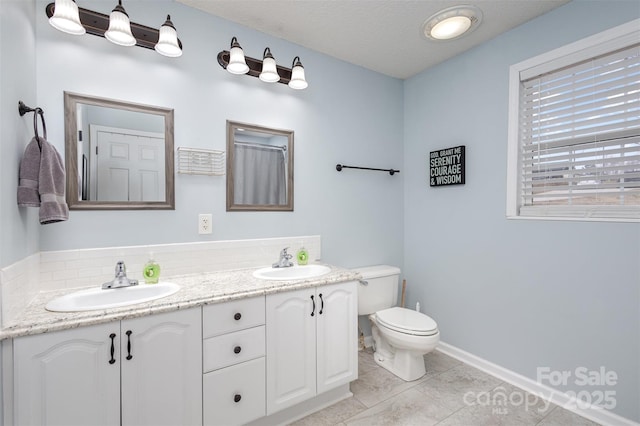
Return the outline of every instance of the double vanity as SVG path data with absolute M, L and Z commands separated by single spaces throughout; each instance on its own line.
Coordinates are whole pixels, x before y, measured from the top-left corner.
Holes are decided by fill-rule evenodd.
M 99 303 L 113 303 L 99 298 L 107 293 L 91 294 L 99 290 L 87 290 L 87 294 L 41 293 L 14 326 L 2 330 L 4 415 L 6 424 L 202 425 L 279 424 L 288 422 L 349 396 L 349 383 L 357 378 L 357 272 L 331 266 L 309 265 L 278 270 L 272 268 L 225 271 L 172 277 L 170 283 L 100 291 L 113 292 L 119 297 L 116 307 L 106 308 Z M 153 300 L 137 299 L 136 291 L 169 292 Z M 44 308 L 62 310 L 71 303 L 77 304 L 74 312 L 52 312 Z M 121 307 L 123 298 L 136 303 Z M 180 288 L 175 293 L 162 287 Z M 78 310 L 89 304 L 93 310 Z

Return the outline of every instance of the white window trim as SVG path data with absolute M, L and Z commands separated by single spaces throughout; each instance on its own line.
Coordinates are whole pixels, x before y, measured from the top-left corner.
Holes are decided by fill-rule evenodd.
M 610 46 L 614 45 L 619 48 L 637 43 L 639 38 L 640 18 L 629 22 L 586 38 L 512 65 L 509 71 L 508 136 L 507 152 L 506 213 L 507 219 L 560 220 L 571 220 L 619 222 L 640 222 L 640 219 L 630 218 L 616 218 L 577 216 L 568 217 L 552 216 L 522 216 L 518 214 L 519 200 L 518 188 L 519 184 L 519 103 L 521 74 L 533 69 L 544 72 L 545 66 L 549 67 L 548 63 L 565 58 L 568 65 L 593 56 L 594 49 L 599 49 L 604 52 L 611 50 Z M 557 68 L 557 64 L 552 68 Z

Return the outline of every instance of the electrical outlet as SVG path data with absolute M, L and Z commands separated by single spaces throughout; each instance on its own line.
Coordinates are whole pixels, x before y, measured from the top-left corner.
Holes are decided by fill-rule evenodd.
M 211 234 L 212 232 L 212 214 L 199 214 L 198 219 L 198 230 L 199 234 Z

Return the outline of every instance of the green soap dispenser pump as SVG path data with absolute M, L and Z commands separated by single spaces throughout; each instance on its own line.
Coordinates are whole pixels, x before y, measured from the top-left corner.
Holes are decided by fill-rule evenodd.
M 301 243 L 301 246 L 297 253 L 297 261 L 298 265 L 307 265 L 308 261 L 308 253 L 307 251 Z
M 158 283 L 160 275 L 160 266 L 153 258 L 153 253 L 150 253 L 149 259 L 143 268 L 143 272 L 144 280 L 146 284 L 154 284 Z

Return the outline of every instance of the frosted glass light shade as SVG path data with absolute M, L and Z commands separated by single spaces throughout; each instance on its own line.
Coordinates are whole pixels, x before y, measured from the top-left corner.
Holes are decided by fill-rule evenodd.
M 294 58 L 294 65 L 292 69 L 291 78 L 290 82 L 287 84 L 290 88 L 298 90 L 304 89 L 308 87 L 308 83 L 306 81 L 305 76 L 305 72 L 303 67 L 299 60 L 297 62 Z
M 269 48 L 267 48 L 264 55 L 261 74 L 259 76 L 260 80 L 271 83 L 272 82 L 277 82 L 281 79 L 277 71 L 276 62 L 270 52 Z
M 113 43 L 123 46 L 132 46 L 136 44 L 136 40 L 132 35 L 129 17 L 124 10 L 121 5 L 117 5 L 115 9 L 111 12 L 109 22 L 109 28 L 104 34 L 107 39 Z
M 238 46 L 230 48 L 230 58 L 229 63 L 227 66 L 227 71 L 233 74 L 245 74 L 249 71 L 249 67 L 246 63 L 244 54 L 242 48 Z
M 79 12 L 77 4 L 72 0 L 55 0 L 54 13 L 49 19 L 49 23 L 55 28 L 66 33 L 76 35 L 81 35 L 87 33 L 79 18 Z
M 158 42 L 154 47 L 159 54 L 170 57 L 178 57 L 182 55 L 182 50 L 179 45 L 177 37 L 177 33 L 168 15 L 165 23 L 159 28 L 159 38 Z
M 462 6 L 456 6 L 442 10 L 425 21 L 423 25 L 423 33 L 426 38 L 434 40 L 452 40 L 461 37 L 474 31 L 480 24 L 483 16 L 481 10 L 475 6 L 467 5 Z
M 465 33 L 471 27 L 471 19 L 465 16 L 457 16 L 448 18 L 436 24 L 431 30 L 431 36 L 434 38 L 444 40 L 457 37 Z

